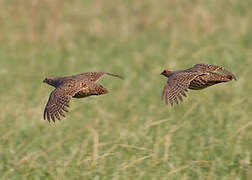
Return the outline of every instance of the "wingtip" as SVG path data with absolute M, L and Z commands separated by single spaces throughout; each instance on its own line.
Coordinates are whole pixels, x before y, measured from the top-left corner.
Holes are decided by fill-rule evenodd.
M 105 73 L 105 74 L 113 76 L 121 79 L 124 80 L 124 77 L 120 75 L 109 73 Z
M 126 79 L 124 77 L 120 75 L 116 75 L 115 77 L 117 77 L 121 79 L 122 80 Z
M 117 77 L 121 79 L 122 80 L 126 79 L 124 77 L 120 75 L 116 75 L 115 77 Z

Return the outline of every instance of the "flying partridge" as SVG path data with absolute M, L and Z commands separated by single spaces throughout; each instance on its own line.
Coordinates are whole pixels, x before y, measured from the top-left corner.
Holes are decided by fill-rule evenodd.
M 186 97 L 186 93 L 187 89 L 198 90 L 203 89 L 216 84 L 230 81 L 233 79 L 237 80 L 236 79 L 235 75 L 220 66 L 204 64 L 196 64 L 191 68 L 183 70 L 173 71 L 169 70 L 165 70 L 160 74 L 168 77 L 168 79 L 167 83 L 164 88 L 162 93 L 162 97 L 163 101 L 165 99 L 166 104 L 170 103 L 171 105 L 172 107 L 174 102 L 178 104 L 180 99 L 181 103 L 183 101 L 182 96 Z
M 65 116 L 64 112 L 68 112 L 69 103 L 72 97 L 75 98 L 83 98 L 94 95 L 98 95 L 107 94 L 109 91 L 97 82 L 102 76 L 107 75 L 113 76 L 122 79 L 124 78 L 122 76 L 109 73 L 101 72 L 86 72 L 88 73 L 84 73 L 72 76 L 64 77 L 49 77 L 44 79 L 43 82 L 55 87 L 57 89 L 54 89 L 51 93 L 48 101 L 44 110 L 44 120 L 52 121 L 55 122 L 55 116 L 59 121 L 61 118 L 61 116 L 65 117 Z

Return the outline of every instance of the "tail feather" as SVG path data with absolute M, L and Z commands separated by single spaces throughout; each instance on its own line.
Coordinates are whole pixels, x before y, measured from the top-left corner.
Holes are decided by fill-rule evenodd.
M 104 87 L 100 84 L 96 84 L 96 82 L 93 86 L 91 92 L 92 90 L 92 95 L 100 95 L 109 93 L 109 91 Z
M 232 75 L 228 75 L 225 77 L 231 80 L 233 79 L 233 76 Z M 236 80 L 235 77 L 234 79 Z

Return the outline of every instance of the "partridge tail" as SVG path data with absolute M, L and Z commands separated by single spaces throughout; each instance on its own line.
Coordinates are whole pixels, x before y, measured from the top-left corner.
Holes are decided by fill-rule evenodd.
M 227 75 L 226 78 L 230 80 L 235 79 L 236 80 L 236 78 L 235 78 L 231 75 Z
M 96 83 L 95 83 L 90 87 L 90 91 L 92 95 L 100 95 L 109 93 L 109 91 L 100 84 Z
M 228 82 L 232 80 L 234 78 L 230 75 L 224 75 L 226 76 L 221 76 L 215 79 L 216 84 L 217 83 Z

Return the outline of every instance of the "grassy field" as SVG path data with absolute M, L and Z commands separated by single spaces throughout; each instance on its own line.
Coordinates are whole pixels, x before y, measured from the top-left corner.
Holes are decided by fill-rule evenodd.
M 0 128 L 0 179 L 57 179 L 61 180 L 80 179 L 167 179 L 173 180 L 190 179 L 203 179 L 245 180 L 252 177 L 252 102 L 251 98 L 252 86 L 252 2 L 248 0 L 194 0 L 190 1 L 182 0 L 163 1 L 159 0 L 144 0 L 140 1 L 126 0 L 84 0 L 67 1 L 53 0 L 1 0 L 0 5 Z M 88 71 L 101 71 L 117 73 L 126 77 L 124 81 L 108 77 L 102 78 L 101 83 L 110 90 L 110 94 L 82 99 L 72 99 L 70 111 L 61 122 L 49 123 L 42 119 L 42 114 L 52 88 L 41 82 L 46 76 L 64 76 Z M 167 79 L 159 75 L 164 68 L 175 69 L 189 68 L 196 63 L 205 63 L 221 65 L 232 71 L 237 76 L 238 81 L 217 85 L 201 91 L 190 91 L 183 104 L 170 108 L 161 101 L 161 93 Z

